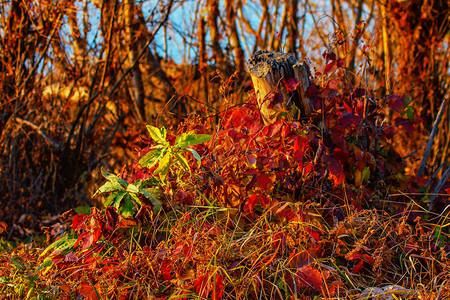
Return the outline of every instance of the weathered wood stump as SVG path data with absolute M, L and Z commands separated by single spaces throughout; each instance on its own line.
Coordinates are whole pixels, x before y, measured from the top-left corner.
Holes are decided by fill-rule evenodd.
M 308 68 L 307 64 L 303 61 L 297 61 L 294 55 L 276 51 L 258 51 L 248 60 L 248 66 L 257 98 L 263 120 L 266 125 L 271 124 L 276 121 L 277 113 L 281 108 L 288 108 L 293 102 L 297 105 L 303 116 L 308 116 L 313 110 L 312 102 L 306 95 L 306 91 L 311 84 Z M 274 105 L 272 102 L 274 97 L 267 97 L 271 92 L 280 93 L 283 97 L 283 101 Z M 297 88 L 293 91 L 288 91 L 285 84 L 292 78 L 298 82 Z

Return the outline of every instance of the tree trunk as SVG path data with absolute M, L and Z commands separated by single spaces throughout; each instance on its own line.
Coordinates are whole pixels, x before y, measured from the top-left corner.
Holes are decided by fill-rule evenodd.
M 223 64 L 224 59 L 222 50 L 220 44 L 220 33 L 218 27 L 217 20 L 220 16 L 219 9 L 219 4 L 218 0 L 208 0 L 207 3 L 208 14 L 207 19 L 208 27 L 210 31 L 210 36 L 212 48 L 212 57 L 217 65 L 220 66 Z
M 276 51 L 258 51 L 250 59 L 248 65 L 263 120 L 266 125 L 270 124 L 276 121 L 277 114 L 280 109 L 287 108 L 293 103 L 296 103 L 303 116 L 309 116 L 313 110 L 312 101 L 306 96 L 306 92 L 311 84 L 309 76 L 309 68 L 305 62 L 301 61 L 297 61 L 293 54 L 288 54 Z M 274 97 L 267 97 L 271 92 L 280 93 L 283 97 L 282 103 L 272 104 Z M 294 78 L 297 82 L 295 90 L 291 92 L 287 89 L 285 83 Z
M 298 0 L 287 0 L 285 1 L 285 5 L 287 8 L 287 17 L 289 21 L 287 25 L 287 37 L 286 50 L 288 53 L 292 53 L 295 55 L 297 51 L 296 42 L 297 44 L 298 34 Z
M 128 56 L 130 61 L 130 65 L 133 65 L 136 60 L 138 55 L 137 42 L 135 42 L 134 22 L 133 22 L 135 14 L 134 13 L 134 0 L 126 0 L 124 4 L 124 15 L 127 49 L 128 47 Z M 135 105 L 138 115 L 141 121 L 145 122 L 146 118 L 145 114 L 144 99 L 145 94 L 141 71 L 138 62 L 132 70 L 132 78 L 134 87 Z
M 239 72 L 244 72 L 245 68 L 244 57 L 244 53 L 240 42 L 239 37 L 237 30 L 236 19 L 236 11 L 234 5 L 235 1 L 225 0 L 226 14 L 227 21 L 229 28 L 229 38 L 232 49 L 233 48 L 235 59 L 236 67 Z

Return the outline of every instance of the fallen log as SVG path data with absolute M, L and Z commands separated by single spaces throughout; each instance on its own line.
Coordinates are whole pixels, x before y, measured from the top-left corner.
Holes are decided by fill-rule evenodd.
M 263 120 L 266 125 L 273 123 L 281 109 L 288 109 L 294 102 L 301 111 L 302 116 L 308 117 L 313 110 L 312 101 L 306 96 L 306 92 L 311 84 L 309 76 L 309 66 L 303 61 L 297 61 L 294 55 L 277 51 L 258 51 L 248 60 L 248 66 Z M 274 94 L 269 95 L 271 92 L 280 94 L 284 97 L 282 102 L 273 104 Z M 293 91 L 289 91 L 286 84 L 291 79 L 295 79 L 297 83 L 296 87 Z

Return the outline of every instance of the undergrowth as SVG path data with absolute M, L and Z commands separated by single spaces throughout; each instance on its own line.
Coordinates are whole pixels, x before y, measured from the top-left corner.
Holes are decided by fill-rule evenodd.
M 262 122 L 254 93 L 250 93 L 246 103 L 232 107 L 223 107 L 220 114 L 209 116 L 192 116 L 176 126 L 157 127 L 147 126 L 150 135 L 141 137 L 144 146 L 136 151 L 136 158 L 118 174 L 103 173 L 106 180 L 94 196 L 103 198 L 104 208 L 77 208 L 60 215 L 63 236 L 48 232 L 47 243 L 23 244 L 13 248 L 6 244 L 0 259 L 0 297 L 20 299 L 337 299 L 364 298 L 363 291 L 368 288 L 395 285 L 404 288 L 393 291 L 399 299 L 444 299 L 450 297 L 448 203 L 450 184 L 446 182 L 430 207 L 430 192 L 437 182 L 428 178 L 404 173 L 405 162 L 390 143 L 395 136 L 413 130 L 419 120 L 406 97 L 395 95 L 376 100 L 372 91 L 363 87 L 351 88 L 340 75 L 342 67 L 334 55 L 325 54 L 326 59 L 331 61 L 307 94 L 314 102 L 315 114 L 303 119 L 295 106 L 279 112 L 278 121 L 267 126 Z M 296 82 L 284 82 L 288 91 L 295 89 Z M 389 119 L 384 114 L 384 102 L 390 109 Z M 268 101 L 280 99 L 272 95 Z

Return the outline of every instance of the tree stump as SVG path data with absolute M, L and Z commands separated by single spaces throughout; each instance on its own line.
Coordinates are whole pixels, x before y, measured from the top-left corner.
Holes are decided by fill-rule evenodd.
M 277 51 L 258 51 L 249 59 L 248 66 L 263 120 L 266 125 L 271 124 L 276 121 L 279 109 L 289 108 L 292 103 L 295 103 L 301 111 L 302 116 L 309 116 L 313 110 L 312 101 L 306 96 L 306 92 L 311 84 L 309 76 L 309 68 L 304 61 L 297 61 L 294 55 Z M 294 78 L 298 83 L 295 90 L 289 91 L 285 83 Z M 274 101 L 274 97 L 268 95 L 273 92 L 283 95 L 283 101 Z

